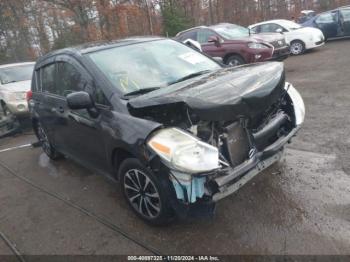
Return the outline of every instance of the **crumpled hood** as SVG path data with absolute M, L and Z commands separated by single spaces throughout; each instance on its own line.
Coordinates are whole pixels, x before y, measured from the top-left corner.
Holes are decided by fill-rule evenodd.
M 0 91 L 13 92 L 26 92 L 30 90 L 31 86 L 31 80 L 26 80 L 28 81 L 23 81 L 11 83 L 0 86 Z
M 283 64 L 278 62 L 264 63 L 249 65 L 233 68 L 227 68 L 199 77 L 192 79 L 170 86 L 158 90 L 132 99 L 128 103 L 130 113 L 139 116 L 148 109 L 152 109 L 172 104 L 178 103 L 186 106 L 196 114 L 203 120 L 216 121 L 225 121 L 234 120 L 242 116 L 247 117 L 253 117 L 260 114 L 270 106 L 277 101 L 284 91 L 284 83 L 285 81 Z

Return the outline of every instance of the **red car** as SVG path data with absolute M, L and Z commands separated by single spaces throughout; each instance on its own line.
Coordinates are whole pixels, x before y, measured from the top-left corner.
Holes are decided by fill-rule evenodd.
M 248 63 L 261 62 L 271 60 L 276 60 L 281 61 L 287 58 L 290 53 L 288 44 L 286 42 L 283 34 L 275 33 L 267 33 L 255 34 L 251 33 L 249 29 L 237 25 L 225 23 L 212 26 L 209 27 L 203 26 L 192 28 L 177 34 L 175 39 L 179 41 L 183 41 L 190 39 L 200 42 L 203 52 L 212 57 L 222 57 L 224 64 L 235 66 Z

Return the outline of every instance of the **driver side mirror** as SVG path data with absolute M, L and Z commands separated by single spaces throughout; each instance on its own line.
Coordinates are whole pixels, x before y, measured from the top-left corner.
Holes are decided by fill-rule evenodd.
M 73 110 L 86 109 L 88 110 L 94 108 L 95 106 L 94 102 L 91 97 L 89 93 L 82 91 L 78 91 L 80 92 L 74 92 L 70 94 L 67 95 L 67 104 L 69 108 Z
M 278 28 L 277 30 L 276 28 L 276 32 L 282 34 L 283 33 L 283 29 L 282 28 Z
M 220 38 L 217 36 L 210 36 L 208 40 L 209 43 L 213 43 L 217 46 L 220 46 L 221 45 Z

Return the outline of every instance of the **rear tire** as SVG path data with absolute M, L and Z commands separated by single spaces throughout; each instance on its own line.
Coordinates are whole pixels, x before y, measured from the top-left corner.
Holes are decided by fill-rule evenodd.
M 241 56 L 237 55 L 232 55 L 230 56 L 226 59 L 225 64 L 229 66 L 237 66 L 245 64 L 245 62 L 243 58 Z
M 52 160 L 57 160 L 63 158 L 63 155 L 56 150 L 52 145 L 46 133 L 46 132 L 40 123 L 37 123 L 35 128 L 38 139 L 45 154 Z
M 136 213 L 136 215 L 146 222 L 152 225 L 165 225 L 171 222 L 174 216 L 172 208 L 170 206 L 167 193 L 159 178 L 155 176 L 152 172 L 145 168 L 137 158 L 129 158 L 123 161 L 119 169 L 119 180 L 122 192 L 131 209 Z
M 302 41 L 298 40 L 296 40 L 292 42 L 290 47 L 290 51 L 292 55 L 300 55 L 304 53 L 305 51 L 305 45 Z

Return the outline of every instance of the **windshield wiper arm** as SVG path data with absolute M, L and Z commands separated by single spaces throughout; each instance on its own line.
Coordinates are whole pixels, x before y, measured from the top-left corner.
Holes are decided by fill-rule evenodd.
M 202 70 L 204 71 L 200 71 L 195 73 L 190 74 L 175 81 L 169 83 L 169 85 L 172 85 L 177 83 L 182 82 L 184 81 L 195 77 L 198 76 L 211 72 L 213 71 L 210 70 Z
M 139 95 L 145 94 L 156 90 L 160 89 L 160 87 L 152 87 L 150 88 L 145 88 L 137 90 L 127 93 L 123 95 L 123 98 L 129 98 L 130 96 Z
M 7 84 L 19 82 L 15 80 L 10 80 L 12 81 L 9 81 L 2 84 Z

